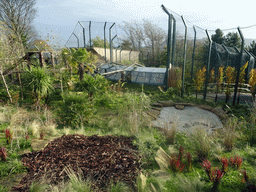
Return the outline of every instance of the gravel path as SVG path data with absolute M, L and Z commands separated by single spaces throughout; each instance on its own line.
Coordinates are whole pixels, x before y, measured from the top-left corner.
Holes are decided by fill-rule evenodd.
M 163 107 L 157 120 L 153 121 L 153 125 L 157 127 L 165 128 L 167 127 L 171 128 L 173 124 L 177 127 L 178 131 L 185 132 L 191 132 L 194 128 L 199 126 L 208 129 L 210 133 L 212 129 L 216 129 L 224 127 L 221 121 L 218 116 L 211 112 L 200 108 L 199 107 L 189 106 L 185 106 L 184 110 L 177 109 L 174 107 Z

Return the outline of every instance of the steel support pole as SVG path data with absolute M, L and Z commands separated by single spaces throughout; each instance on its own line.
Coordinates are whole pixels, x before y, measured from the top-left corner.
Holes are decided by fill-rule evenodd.
M 175 58 L 176 44 L 176 19 L 173 17 L 172 16 L 173 22 L 173 32 L 172 36 L 173 34 L 172 45 L 172 55 L 171 62 L 172 66 L 175 66 Z
M 242 41 L 241 49 L 240 54 L 240 62 L 236 68 L 237 68 L 237 74 L 235 88 L 233 101 L 233 105 L 235 105 L 236 99 L 238 88 L 239 83 L 240 69 L 243 64 L 243 60 L 244 44 L 244 37 L 242 32 L 238 26 L 238 31 L 240 35 L 240 37 Z M 239 102 L 238 100 L 237 103 Z
M 110 49 L 110 64 L 112 61 L 112 42 L 111 31 L 112 27 L 116 24 L 114 22 L 109 29 L 109 35 Z
M 86 48 L 86 42 L 85 33 L 85 29 L 81 22 L 79 20 L 78 24 L 79 23 L 83 29 L 83 38 L 84 48 Z
M 79 39 L 75 33 L 73 31 L 73 35 L 77 38 L 77 44 L 78 48 L 80 48 L 79 45 Z
M 209 75 L 210 63 L 211 53 L 212 45 L 212 41 L 209 35 L 207 29 L 206 32 L 208 39 L 209 43 L 208 54 L 208 58 L 206 72 L 205 86 L 204 95 L 204 100 L 206 100 L 207 91 L 208 81 Z
M 132 48 L 129 53 L 129 61 L 131 61 L 131 56 Z
M 162 5 L 162 9 L 165 11 L 168 16 L 168 33 L 167 48 L 167 52 L 166 67 L 166 71 L 164 83 L 165 83 L 165 88 L 167 91 L 168 87 L 168 84 L 170 63 L 170 59 L 171 45 L 171 41 L 172 25 L 172 21 L 173 17 L 167 10 L 164 6 L 165 5 Z
M 120 63 L 122 63 L 122 60 L 121 53 L 123 49 L 123 47 L 121 47 L 120 54 Z
M 111 48 L 110 53 L 110 61 L 113 62 L 113 49 Z M 111 40 L 111 46 L 112 46 L 113 41 L 117 36 L 116 34 Z
M 191 82 L 193 79 L 193 75 L 194 65 L 195 55 L 196 43 L 196 39 L 197 35 L 195 26 L 193 26 L 194 34 L 194 43 L 193 48 L 192 59 L 191 74 Z
M 185 72 L 186 62 L 186 58 L 187 42 L 187 26 L 185 21 L 182 15 L 181 17 L 185 27 L 185 31 L 184 44 L 184 49 L 183 62 L 182 77 L 182 82 L 181 97 L 185 96 L 184 95 L 184 91 L 185 77 Z
M 91 20 L 89 23 L 89 37 L 90 47 L 90 51 L 92 49 L 92 45 L 91 32 Z
M 106 57 L 106 26 L 107 22 L 105 22 L 104 27 L 104 45 L 105 59 L 105 64 L 107 60 Z

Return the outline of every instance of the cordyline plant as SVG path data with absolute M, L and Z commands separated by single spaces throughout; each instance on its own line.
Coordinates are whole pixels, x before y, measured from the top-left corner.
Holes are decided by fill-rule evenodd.
M 175 156 L 173 156 L 170 161 L 170 167 L 173 172 L 180 172 L 184 169 L 185 165 L 186 164 L 183 164 L 181 160 L 177 157 Z
M 220 185 L 221 180 L 225 174 L 225 173 L 226 172 L 221 169 L 217 168 L 213 170 L 212 169 L 210 161 L 207 159 L 205 159 L 201 165 L 205 170 L 205 171 L 209 178 L 209 180 L 213 182 L 213 186 L 212 191 L 217 191 L 218 189 L 219 183 Z
M 227 82 L 225 94 L 226 94 L 226 101 L 227 103 L 231 94 L 231 92 L 230 88 L 231 84 L 235 82 L 235 68 L 230 66 L 228 66 L 226 70 L 226 84 Z
M 222 171 L 226 173 L 228 169 L 229 162 L 227 158 L 225 156 L 221 158 L 220 161 L 222 165 Z
M 9 144 L 11 142 L 12 138 L 12 134 L 10 130 L 10 129 L 5 128 L 7 129 L 3 130 L 6 138 L 7 144 Z
M 0 150 L 0 156 L 3 161 L 6 161 L 7 156 L 7 152 L 5 147 L 1 147 Z
M 250 90 L 253 98 L 253 100 L 255 100 L 256 88 L 256 69 L 252 69 L 249 74 L 249 85 L 251 86 Z
M 195 78 L 196 79 L 193 79 L 195 87 L 196 87 L 196 97 L 197 99 L 197 95 L 200 90 L 201 90 L 202 86 L 205 81 L 205 76 L 206 68 L 204 67 L 198 71 L 197 72 Z

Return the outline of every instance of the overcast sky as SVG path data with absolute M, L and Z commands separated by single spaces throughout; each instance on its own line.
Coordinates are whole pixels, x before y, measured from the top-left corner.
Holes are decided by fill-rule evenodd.
M 251 0 L 243 0 L 240 4 L 233 0 L 216 0 L 212 1 L 200 0 L 149 0 L 38 0 L 36 5 L 38 13 L 34 23 L 42 38 L 46 37 L 48 33 L 56 35 L 61 43 L 61 44 L 65 44 L 75 27 L 78 21 L 109 22 L 115 22 L 119 26 L 124 21 L 130 22 L 132 20 L 141 21 L 144 19 L 148 19 L 166 30 L 167 30 L 167 14 L 162 10 L 161 6 L 162 4 L 171 11 L 184 16 L 189 26 L 196 25 L 204 29 L 213 30 L 218 28 L 223 29 L 252 26 L 256 24 L 255 9 L 255 1 Z M 256 39 L 256 25 L 255 27 L 242 30 L 244 34 L 245 38 L 252 38 Z M 182 24 L 179 18 L 178 32 L 185 30 L 180 25 Z M 226 32 L 232 32 L 236 30 Z M 212 34 L 214 31 L 210 31 Z

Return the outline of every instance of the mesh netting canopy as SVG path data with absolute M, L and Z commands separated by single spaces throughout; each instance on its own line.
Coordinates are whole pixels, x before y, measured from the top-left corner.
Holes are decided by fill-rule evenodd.
M 153 85 L 164 85 L 164 81 L 166 72 L 166 68 L 160 68 L 144 67 L 140 67 L 132 65 L 131 66 L 107 64 L 100 67 L 99 70 L 100 73 L 103 74 L 110 80 L 118 81 L 118 80 L 122 79 L 127 82 L 132 83 L 142 84 Z M 109 73 L 112 72 L 114 73 Z M 108 73 L 110 74 L 105 74 Z
M 218 67 L 222 66 L 226 67 L 229 66 L 237 68 L 241 65 L 240 50 L 236 47 L 226 47 L 226 46 L 222 44 L 223 45 L 213 42 L 211 57 L 212 57 L 211 62 L 211 68 L 213 68 L 217 69 Z M 244 50 L 243 55 L 243 59 L 242 63 L 244 64 L 247 62 L 248 62 L 248 66 L 246 72 L 246 76 L 248 80 L 249 75 L 249 72 L 254 68 L 255 62 L 256 57 L 251 53 L 247 52 L 249 51 Z

